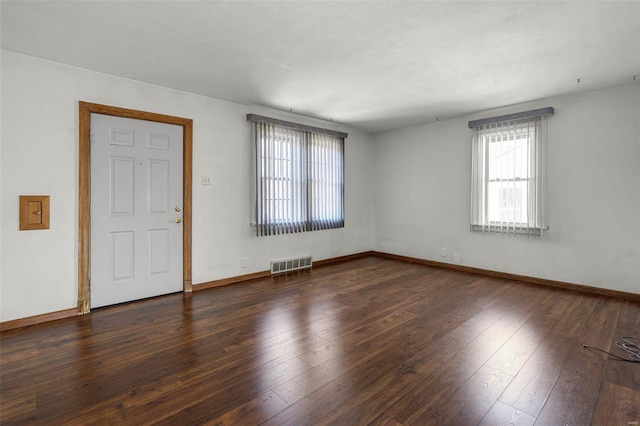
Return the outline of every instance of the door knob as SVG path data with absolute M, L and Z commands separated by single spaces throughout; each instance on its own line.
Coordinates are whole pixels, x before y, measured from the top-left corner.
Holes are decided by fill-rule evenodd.
M 176 223 L 181 223 L 182 221 L 182 219 L 180 218 L 175 218 L 174 221 Z

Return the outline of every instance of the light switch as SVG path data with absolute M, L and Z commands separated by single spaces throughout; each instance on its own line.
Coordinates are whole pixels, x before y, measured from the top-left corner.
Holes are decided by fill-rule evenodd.
M 20 230 L 25 230 L 50 229 L 50 196 L 20 196 Z

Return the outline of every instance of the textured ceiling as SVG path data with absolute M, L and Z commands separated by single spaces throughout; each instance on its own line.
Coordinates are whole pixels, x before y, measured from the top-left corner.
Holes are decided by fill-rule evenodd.
M 564 2 L 493 1 L 395 2 L 390 1 L 352 2 L 302 1 L 298 2 L 126 1 L 1 1 L 1 44 L 3 49 L 141 81 L 241 103 L 262 105 L 352 125 L 372 132 L 427 122 L 546 97 L 629 83 L 640 71 L 640 1 Z

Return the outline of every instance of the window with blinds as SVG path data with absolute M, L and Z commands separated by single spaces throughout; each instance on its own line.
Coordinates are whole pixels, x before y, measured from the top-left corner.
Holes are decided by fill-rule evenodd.
M 344 140 L 347 134 L 258 116 L 250 114 L 248 120 L 253 121 L 255 128 L 256 192 L 256 224 L 258 236 L 273 235 L 338 228 L 344 227 Z
M 554 113 L 552 107 L 544 109 L 489 119 L 470 122 L 469 127 L 473 128 L 472 152 L 471 215 L 471 231 L 516 235 L 542 237 L 547 229 L 545 221 L 546 157 L 546 116 Z

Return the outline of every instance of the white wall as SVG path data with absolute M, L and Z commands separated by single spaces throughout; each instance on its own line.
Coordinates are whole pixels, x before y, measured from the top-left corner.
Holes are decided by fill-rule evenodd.
M 453 262 L 453 253 L 461 254 L 461 264 L 481 268 L 629 292 L 640 293 L 640 84 L 630 85 L 573 96 L 558 97 L 455 119 L 391 131 L 374 135 L 374 218 L 373 249 L 380 251 L 438 261 Z M 542 107 L 555 107 L 555 114 L 548 122 L 548 212 L 550 231 L 544 240 L 473 234 L 469 231 L 471 131 L 466 124 L 469 120 Z M 447 258 L 440 258 L 440 247 L 447 247 Z
M 155 86 L 4 51 L 0 54 L 2 97 L 1 126 L 1 254 L 0 263 L 1 321 L 77 307 L 78 105 L 79 100 L 190 118 L 194 120 L 193 259 L 193 282 L 197 283 L 269 269 L 269 260 L 310 253 L 317 260 L 369 250 L 371 230 L 371 135 L 350 128 L 264 108 L 247 106 Z M 257 238 L 249 226 L 251 215 L 250 187 L 252 174 L 250 124 L 246 122 L 246 113 L 255 113 L 348 132 L 345 150 L 346 185 L 345 228 L 341 229 L 282 236 Z M 51 195 L 51 230 L 18 232 L 18 198 L 20 194 Z M 200 178 L 203 174 L 213 178 L 213 186 L 200 186 Z M 249 257 L 249 268 L 240 268 L 240 256 Z
M 0 113 L 0 207 L 1 231 L 0 254 L 0 322 L 77 307 L 78 100 L 192 118 L 194 122 L 193 283 L 198 283 L 268 269 L 268 260 L 310 253 L 318 260 L 372 249 L 433 260 L 452 262 L 453 253 L 460 253 L 464 265 L 631 292 L 640 293 L 640 85 L 636 84 L 569 97 L 560 97 L 450 120 L 382 133 L 373 136 L 355 129 L 259 107 L 247 106 L 182 92 L 3 51 L 0 55 L 1 108 Z M 251 145 L 246 113 L 256 113 L 350 132 L 346 145 L 346 225 L 343 229 L 257 239 L 250 228 Z M 470 157 L 468 120 L 545 106 L 556 107 L 556 114 L 549 122 L 549 207 L 550 234 L 543 240 L 471 234 L 468 230 Z M 18 232 L 18 196 L 22 194 L 51 195 L 51 230 Z M 199 185 L 202 174 L 213 177 L 212 187 Z M 240 268 L 240 256 L 249 257 L 249 268 Z M 448 249 L 447 259 L 439 256 L 440 246 Z

